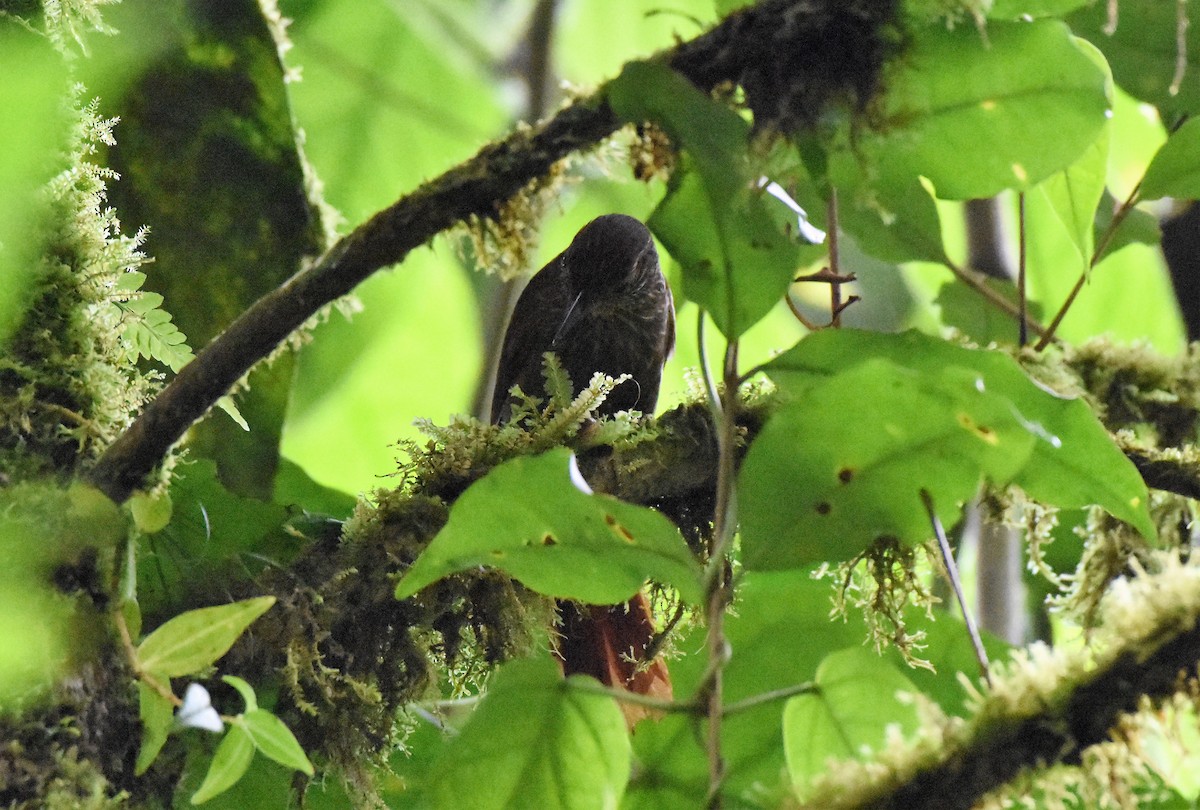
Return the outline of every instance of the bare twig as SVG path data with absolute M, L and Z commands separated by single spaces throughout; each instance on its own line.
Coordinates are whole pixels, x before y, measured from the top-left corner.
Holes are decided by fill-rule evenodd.
M 723 696 L 723 670 L 728 658 L 728 644 L 724 632 L 724 617 L 731 598 L 728 576 L 728 558 L 736 529 L 736 495 L 734 487 L 735 472 L 737 397 L 739 378 L 737 369 L 738 344 L 735 339 L 727 344 L 723 366 L 721 400 L 713 405 L 718 411 L 718 467 L 714 527 L 705 577 L 708 671 L 700 691 L 700 700 L 705 704 L 708 722 L 707 749 L 709 765 L 709 790 L 706 804 L 707 808 L 719 808 L 721 804 L 721 787 L 726 773 L 721 744 L 721 721 L 724 715 Z
M 926 489 L 921 489 L 920 495 L 938 542 L 947 575 L 963 615 L 969 636 L 983 677 L 987 683 L 991 683 L 989 662 L 972 612 L 966 602 L 956 562 L 943 526 L 936 513 L 931 495 Z

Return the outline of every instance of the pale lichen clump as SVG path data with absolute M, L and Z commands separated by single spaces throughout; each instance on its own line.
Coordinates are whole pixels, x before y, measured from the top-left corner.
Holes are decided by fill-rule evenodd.
M 542 175 L 530 181 L 519 191 L 497 206 L 495 213 L 488 216 L 472 215 L 452 232 L 465 239 L 471 248 L 476 266 L 498 275 L 501 280 L 511 280 L 532 264 L 531 258 L 537 245 L 538 228 L 548 207 L 557 200 L 569 179 L 568 168 L 570 160 L 564 159 L 554 164 Z
M 937 558 L 937 553 L 904 545 L 893 539 L 883 539 L 849 560 L 832 567 L 824 564 L 813 573 L 814 578 L 831 577 L 838 582 L 830 617 L 845 619 L 849 609 L 860 610 L 866 625 L 869 639 L 878 652 L 888 646 L 894 646 L 910 666 L 933 670 L 933 664 L 917 655 L 925 646 L 925 632 L 910 630 L 905 615 L 908 611 L 923 611 L 928 619 L 933 619 L 932 608 L 939 600 L 928 587 L 930 559 Z
M 543 368 L 548 396 L 545 402 L 520 392 L 514 404 L 511 418 L 503 425 L 487 424 L 468 416 L 455 416 L 447 426 L 438 426 L 427 420 L 418 420 L 416 424 L 430 439 L 423 445 L 408 440 L 399 445 L 409 459 L 399 466 L 400 490 L 414 493 L 441 494 L 460 490 L 507 458 L 538 453 L 566 443 L 582 449 L 602 444 L 619 446 L 634 444 L 653 435 L 653 430 L 634 412 L 624 412 L 597 420 L 592 417 L 613 389 L 626 382 L 627 376 L 615 378 L 599 373 L 594 375 L 583 390 L 574 396 L 571 381 L 553 353 L 547 353 Z
M 1013 652 L 1007 661 L 992 663 L 990 686 L 985 688 L 961 678 L 968 692 L 965 721 L 927 712 L 912 740 L 890 744 L 869 762 L 837 762 L 804 798 L 810 807 L 856 807 L 888 795 L 897 786 L 908 784 L 919 771 L 931 771 L 971 750 L 995 745 L 992 735 L 1038 719 L 1057 734 L 1068 734 L 1081 719 L 1070 712 L 1113 713 L 1115 727 L 1109 730 L 1110 741 L 1064 738 L 1064 743 L 1084 745 L 1077 768 L 1059 764 L 1033 772 L 1027 771 L 982 799 L 981 807 L 1023 807 L 1036 778 L 1037 807 L 1084 806 L 1134 808 L 1158 779 L 1172 777 L 1167 756 L 1195 756 L 1200 740 L 1187 723 L 1164 722 L 1173 712 L 1196 711 L 1199 691 L 1194 669 L 1175 678 L 1174 694 L 1143 696 L 1136 713 L 1122 715 L 1113 707 L 1071 706 L 1081 687 L 1101 681 L 1113 668 L 1133 661 L 1145 666 L 1164 645 L 1195 629 L 1200 613 L 1200 562 L 1182 562 L 1175 553 L 1162 552 L 1152 555 L 1156 573 L 1150 574 L 1134 559 L 1128 574 L 1115 580 L 1099 605 L 1099 626 L 1087 647 L 1064 649 L 1037 643 Z
M 144 231 L 127 237 L 106 199 L 107 185 L 116 175 L 92 161 L 100 147 L 112 145 L 114 120 L 99 117 L 97 101 L 83 106 L 78 100 L 83 88 L 75 87 L 70 114 L 75 118 L 63 171 L 53 178 L 44 192 L 43 253 L 23 319 L 2 349 L 0 372 L 0 472 L 16 478 L 71 471 L 94 457 L 121 431 L 125 429 L 156 388 L 160 373 L 139 371 L 136 362 L 141 355 L 163 359 L 190 354 L 183 337 L 158 307 L 161 298 L 139 291 L 144 276 L 136 270 L 148 261 L 141 251 Z

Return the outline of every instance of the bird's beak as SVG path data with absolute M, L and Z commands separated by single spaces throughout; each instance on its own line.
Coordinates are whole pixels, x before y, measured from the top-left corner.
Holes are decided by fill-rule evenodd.
M 580 316 L 582 309 L 579 305 L 583 293 L 582 291 L 576 295 L 570 305 L 565 316 L 552 341 L 552 347 L 557 348 L 562 338 L 571 328 Z

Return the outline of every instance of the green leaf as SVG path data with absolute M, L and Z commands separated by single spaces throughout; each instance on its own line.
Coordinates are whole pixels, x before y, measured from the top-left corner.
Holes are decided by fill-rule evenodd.
M 1157 216 L 1136 207 L 1128 212 L 1107 240 L 1096 264 L 1125 247 L 1132 244 L 1156 246 L 1161 243 L 1161 231 Z M 1103 235 L 1110 227 L 1117 203 L 1111 194 L 1105 194 L 1099 203 L 1093 228 L 1094 232 L 1094 243 L 1099 244 Z
M 910 369 L 934 373 L 954 367 L 970 370 L 989 393 L 1007 400 L 1006 411 L 1036 439 L 1028 463 L 1013 480 L 1035 498 L 1067 509 L 1097 504 L 1152 539 L 1157 534 L 1148 511 L 1148 493 L 1142 478 L 1083 400 L 1060 397 L 1029 378 L 1013 358 L 1001 352 L 967 348 L 914 331 L 894 335 L 843 329 L 812 335 L 771 363 L 772 377 L 792 388 L 809 385 L 820 375 L 831 374 L 841 367 L 873 357 L 884 358 Z
M 1196 72 L 1200 67 L 1200 27 L 1193 21 L 1185 32 L 1185 77 L 1175 93 L 1171 92 L 1178 57 L 1177 40 L 1177 4 L 1160 0 L 1122 0 L 1118 5 L 1118 18 L 1115 31 L 1107 32 L 1109 3 L 1094 2 L 1070 15 L 1067 21 L 1073 30 L 1093 43 L 1103 51 L 1117 83 L 1128 93 L 1159 108 L 1160 117 L 1171 121 L 1179 115 L 1200 113 L 1200 82 L 1195 81 Z
M 137 683 L 139 698 L 139 718 L 142 724 L 143 732 L 134 774 L 141 776 L 153 762 L 165 743 L 173 723 L 174 707 L 169 700 L 150 687 L 143 680 Z M 166 682 L 166 676 L 153 675 L 161 683 Z
M 247 711 L 241 716 L 242 726 L 253 742 L 254 747 L 270 759 L 286 767 L 301 771 L 310 777 L 314 774 L 314 768 L 290 729 L 274 714 L 264 709 L 254 708 Z
M 1109 145 L 1109 129 L 1106 125 L 1097 140 L 1070 166 L 1052 175 L 1029 191 L 1027 196 L 1030 206 L 1043 205 L 1058 223 L 1078 255 L 1078 267 L 1081 271 L 1090 268 L 1093 253 L 1095 218 L 1105 188 Z
M 248 768 L 253 758 L 255 747 L 250 735 L 240 727 L 232 725 L 218 746 L 203 782 L 191 799 L 192 804 L 201 804 L 227 790 L 240 780 Z
M 432 807 L 483 810 L 506 808 L 617 808 L 630 775 L 630 743 L 622 715 L 612 698 L 572 688 L 571 684 L 589 679 L 575 675 L 564 682 L 550 658 L 511 661 L 497 672 L 487 695 L 463 729 L 434 765 L 428 793 Z
M 468 488 L 452 507 L 449 520 L 396 587 L 397 598 L 407 598 L 448 574 L 485 565 L 505 571 L 533 590 L 551 596 L 601 604 L 617 603 L 629 598 L 650 578 L 675 586 L 686 601 L 696 602 L 700 599 L 699 568 L 675 526 L 660 513 L 604 495 L 588 495 L 571 482 L 572 455 L 566 448 L 557 448 L 539 456 L 517 458 L 504 463 Z
M 968 349 L 912 331 L 897 335 L 832 329 L 809 336 L 765 368 L 791 402 L 769 420 L 747 455 L 740 477 L 744 548 L 748 567 L 776 568 L 850 556 L 883 534 L 916 543 L 930 535 L 919 489 L 929 490 L 942 520 L 953 517 L 957 501 L 970 497 L 984 475 L 998 484 L 1018 483 L 1034 498 L 1066 508 L 1097 503 L 1150 538 L 1155 535 L 1144 482 L 1083 401 L 1060 398 L 1030 380 L 1011 357 L 998 352 Z
M 258 709 L 257 698 L 253 687 L 246 681 L 239 677 L 230 675 L 221 676 L 223 681 L 237 690 L 244 700 L 246 712 Z
M 940 217 L 933 197 L 915 174 L 892 171 L 886 160 L 882 165 L 866 167 L 855 153 L 847 136 L 846 148 L 833 151 L 829 162 L 829 182 L 839 190 L 838 224 L 854 237 L 864 251 L 882 260 L 894 263 L 922 260 L 942 263 L 947 259 L 942 241 Z
M 777 569 L 850 556 L 884 536 L 915 545 L 932 534 L 920 491 L 927 490 L 944 522 L 954 517 L 960 503 L 975 495 L 983 475 L 1005 482 L 1017 473 L 1030 457 L 1036 438 L 1008 411 L 1008 401 L 980 389 L 978 376 L 961 367 L 922 373 L 871 357 L 813 387 L 769 419 L 747 454 L 740 476 L 739 502 L 742 513 L 743 563 L 750 569 Z
M 758 321 L 783 297 L 799 262 L 800 247 L 778 229 L 743 158 L 750 125 L 727 106 L 709 98 L 679 74 L 661 63 L 633 62 L 608 87 L 608 97 L 616 113 L 629 122 L 654 121 L 664 128 L 687 157 L 672 179 L 666 196 L 647 224 L 684 269 L 683 294 L 704 308 L 727 339 L 737 338 Z
M 192 610 L 175 617 L 162 625 L 141 642 L 137 650 L 138 665 L 142 670 L 159 673 L 166 677 L 177 677 L 197 672 L 212 664 L 228 650 L 248 626 L 275 603 L 275 596 L 265 596 L 223 605 Z
M 1060 21 L 1042 20 L 1028 23 L 991 22 L 984 33 L 967 24 L 950 30 L 932 25 L 915 33 L 911 47 L 884 84 L 888 88 L 880 115 L 884 125 L 861 140 L 863 151 L 876 156 L 874 162 L 902 175 L 928 177 L 942 199 L 966 199 L 991 196 L 1007 188 L 1023 189 L 1072 164 L 1099 135 L 1109 108 L 1106 74 Z
M 1200 198 L 1200 117 L 1189 120 L 1173 133 L 1155 155 L 1147 169 L 1141 187 L 1141 197 L 1148 200 L 1157 199 L 1168 196 L 1187 199 Z
M 920 724 L 914 704 L 897 698 L 899 692 L 915 694 L 919 691 L 900 671 L 873 652 L 856 647 L 829 654 L 818 667 L 816 677 L 817 692 L 791 697 L 783 711 L 783 733 L 788 771 L 799 795 L 803 800 L 806 786 L 817 776 L 826 772 L 826 759 L 867 759 L 870 752 L 879 752 L 885 743 L 888 726 L 896 725 L 902 733 L 912 733 Z

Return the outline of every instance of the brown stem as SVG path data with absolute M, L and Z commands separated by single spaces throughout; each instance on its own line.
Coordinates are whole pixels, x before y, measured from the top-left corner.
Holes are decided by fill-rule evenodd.
M 731 599 L 727 561 L 736 529 L 735 471 L 737 398 L 739 377 L 737 369 L 738 342 L 732 340 L 727 346 L 723 367 L 723 383 L 718 426 L 718 470 L 713 535 L 706 575 L 706 616 L 709 669 L 701 691 L 701 699 L 706 703 L 708 724 L 707 745 L 709 768 L 709 789 L 706 805 L 709 809 L 721 807 L 721 787 L 726 773 L 721 743 L 721 721 L 724 715 L 723 696 L 723 670 L 728 658 L 728 643 L 724 633 L 724 616 Z

